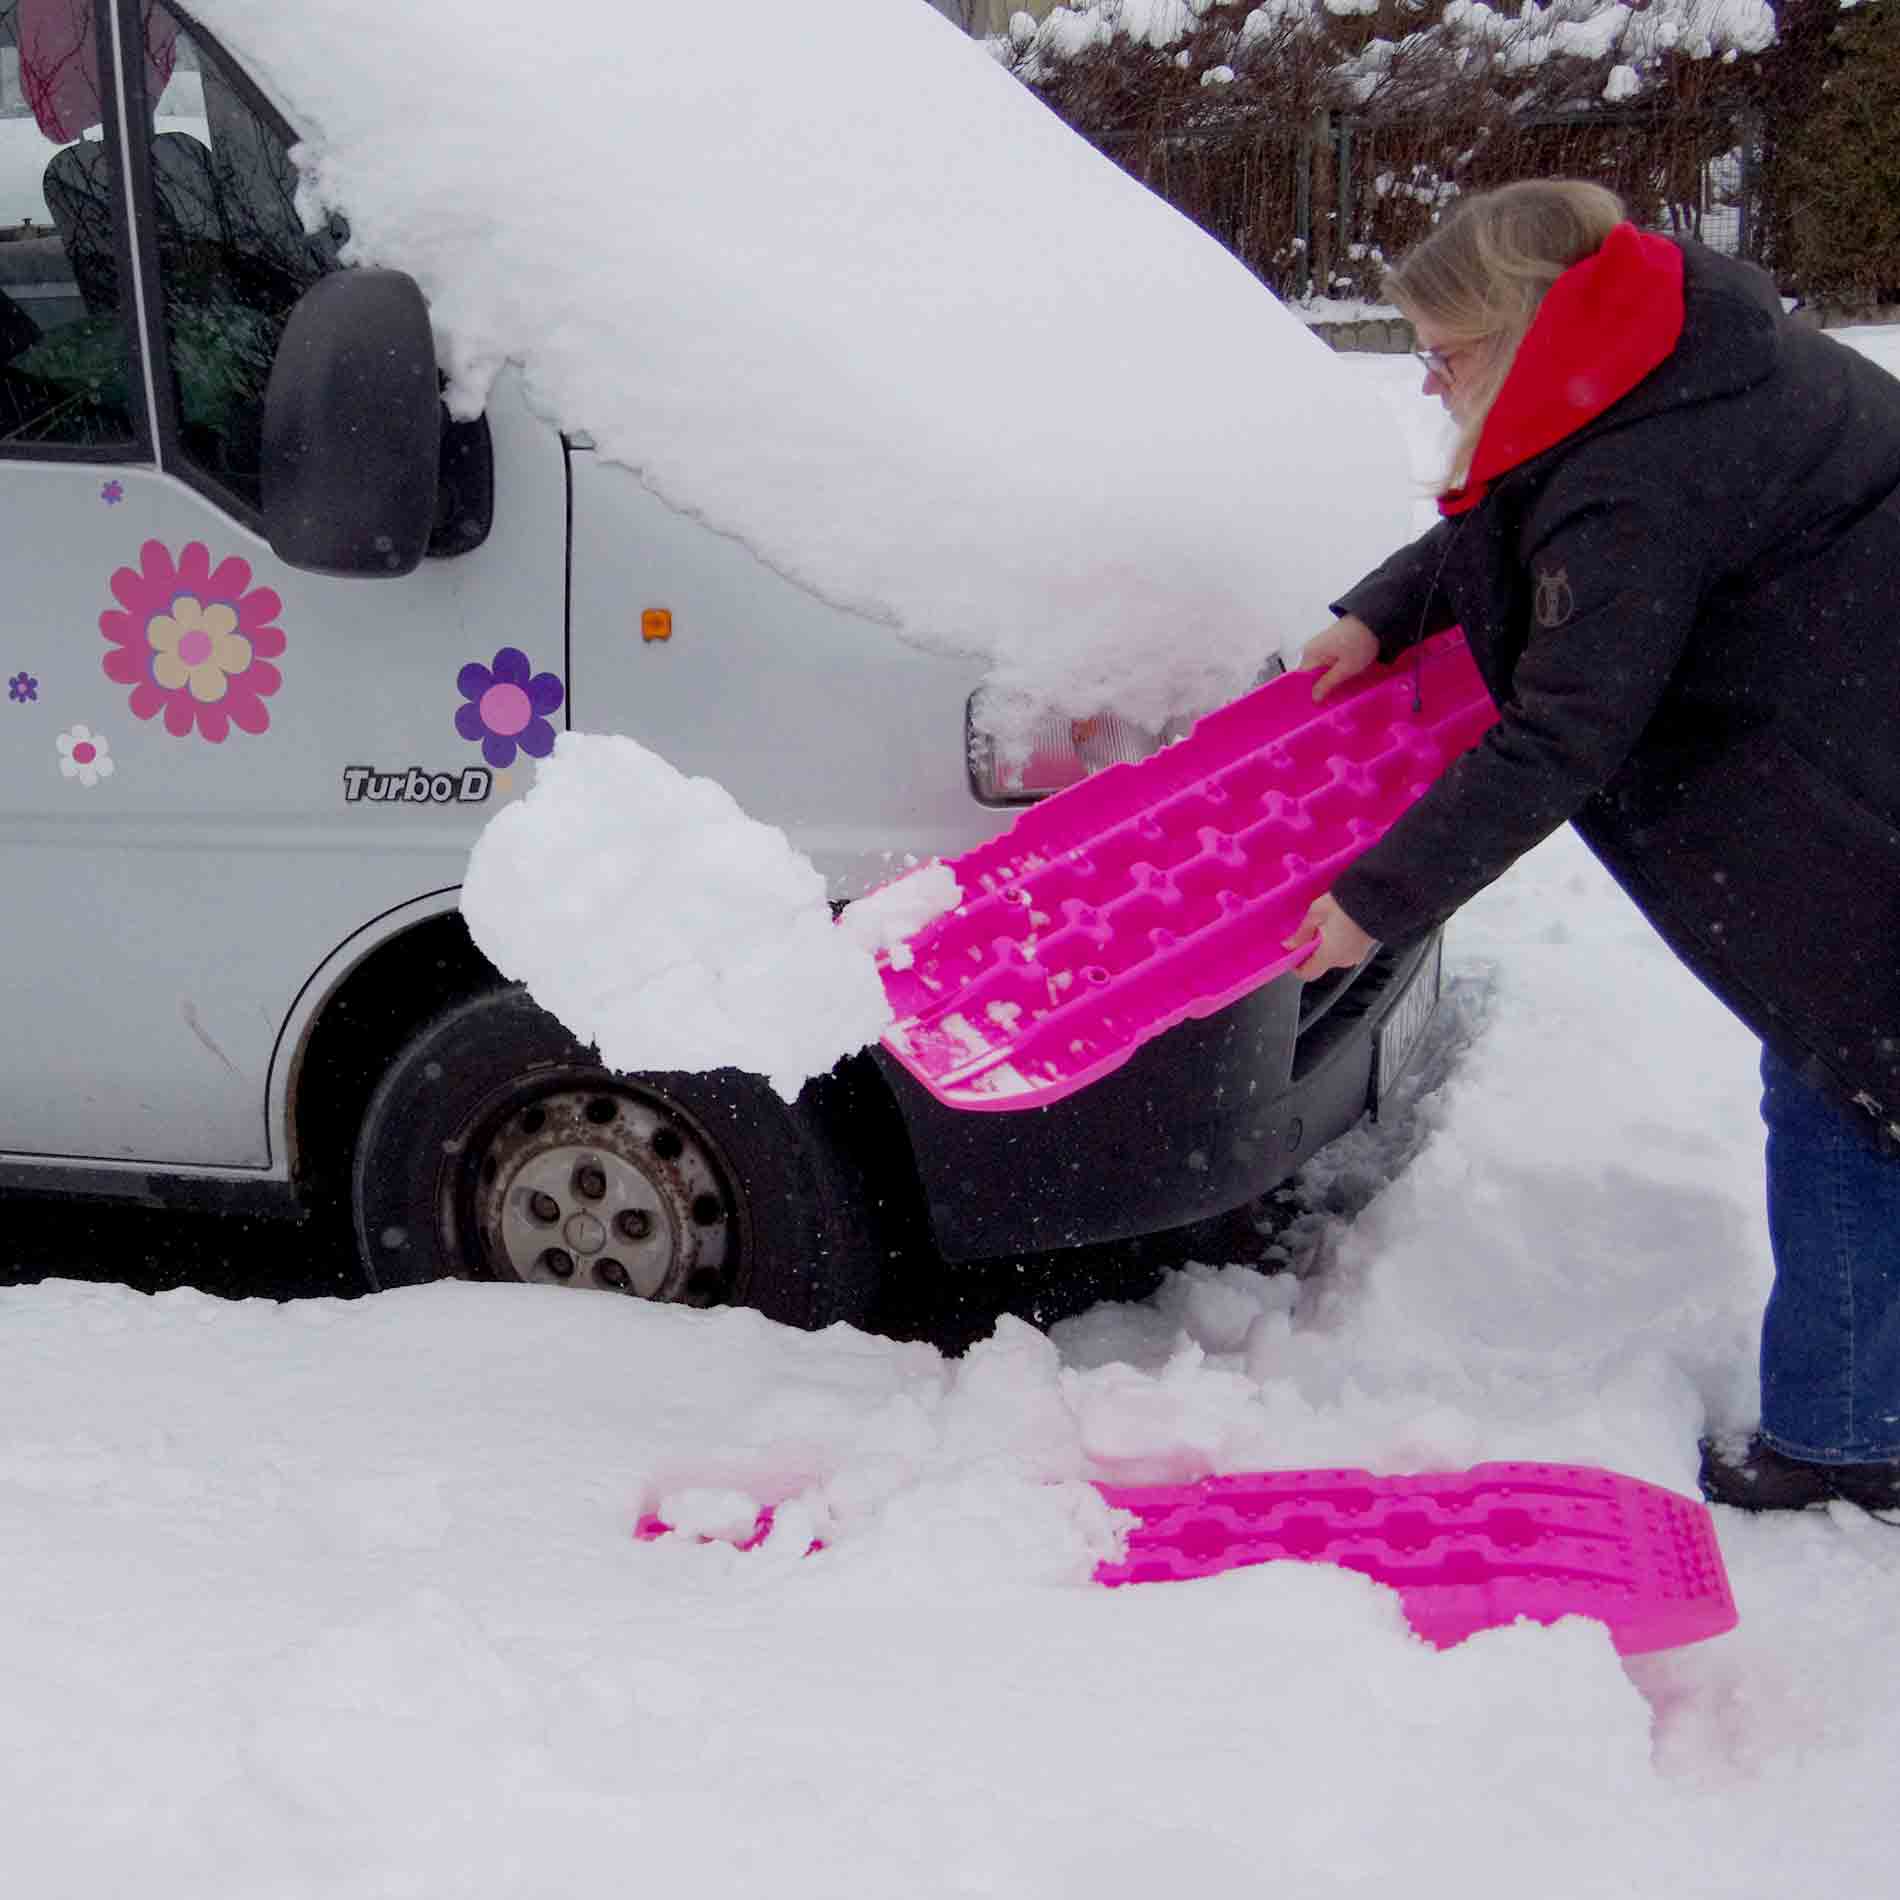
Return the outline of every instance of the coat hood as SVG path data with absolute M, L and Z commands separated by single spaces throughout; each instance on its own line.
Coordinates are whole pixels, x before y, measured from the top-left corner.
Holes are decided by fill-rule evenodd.
M 1597 251 L 1562 273 L 1544 297 L 1486 419 L 1465 485 L 1439 497 L 1439 511 L 1449 517 L 1475 508 L 1497 478 L 1575 434 L 1627 397 L 1677 355 L 1689 326 L 1690 274 L 1683 246 L 1624 223 L 1617 226 Z M 1744 383 L 1766 373 L 1773 348 L 1757 367 L 1729 352 L 1696 350 L 1667 382 L 1664 405 L 1717 391 L 1694 386 L 1740 374 Z M 1773 312 L 1762 309 L 1762 339 L 1768 342 Z M 1733 289 L 1716 284 L 1716 295 L 1732 300 Z M 1749 277 L 1759 276 L 1745 266 L 1730 266 Z

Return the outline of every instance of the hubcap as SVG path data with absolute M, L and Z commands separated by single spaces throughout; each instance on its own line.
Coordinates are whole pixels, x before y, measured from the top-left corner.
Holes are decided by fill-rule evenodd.
M 677 1110 L 629 1090 L 574 1087 L 535 1097 L 506 1114 L 475 1159 L 474 1227 L 487 1268 L 493 1276 L 704 1305 L 725 1297 L 737 1247 L 734 1196 L 711 1144 Z

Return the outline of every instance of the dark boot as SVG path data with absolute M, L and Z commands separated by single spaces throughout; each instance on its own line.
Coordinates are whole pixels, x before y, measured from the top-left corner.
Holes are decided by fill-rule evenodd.
M 1744 1441 L 1703 1440 L 1699 1486 L 1708 1501 L 1753 1512 L 1806 1509 L 1842 1500 L 1874 1514 L 1900 1511 L 1900 1462 L 1822 1464 L 1792 1458 L 1771 1447 L 1757 1434 Z

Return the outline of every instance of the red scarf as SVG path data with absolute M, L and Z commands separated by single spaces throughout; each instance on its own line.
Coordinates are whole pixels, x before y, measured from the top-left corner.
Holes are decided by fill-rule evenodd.
M 1684 322 L 1683 253 L 1674 243 L 1619 223 L 1597 251 L 1564 271 L 1545 294 L 1483 425 L 1466 484 L 1438 497 L 1440 513 L 1449 517 L 1476 507 L 1497 477 L 1565 439 L 1631 391 L 1672 353 Z

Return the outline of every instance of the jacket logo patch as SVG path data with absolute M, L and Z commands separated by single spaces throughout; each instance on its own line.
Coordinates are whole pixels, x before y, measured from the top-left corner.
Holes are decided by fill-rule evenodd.
M 1575 600 L 1566 569 L 1553 570 L 1539 570 L 1536 576 L 1535 615 L 1539 625 L 1547 629 L 1561 626 L 1574 615 Z

